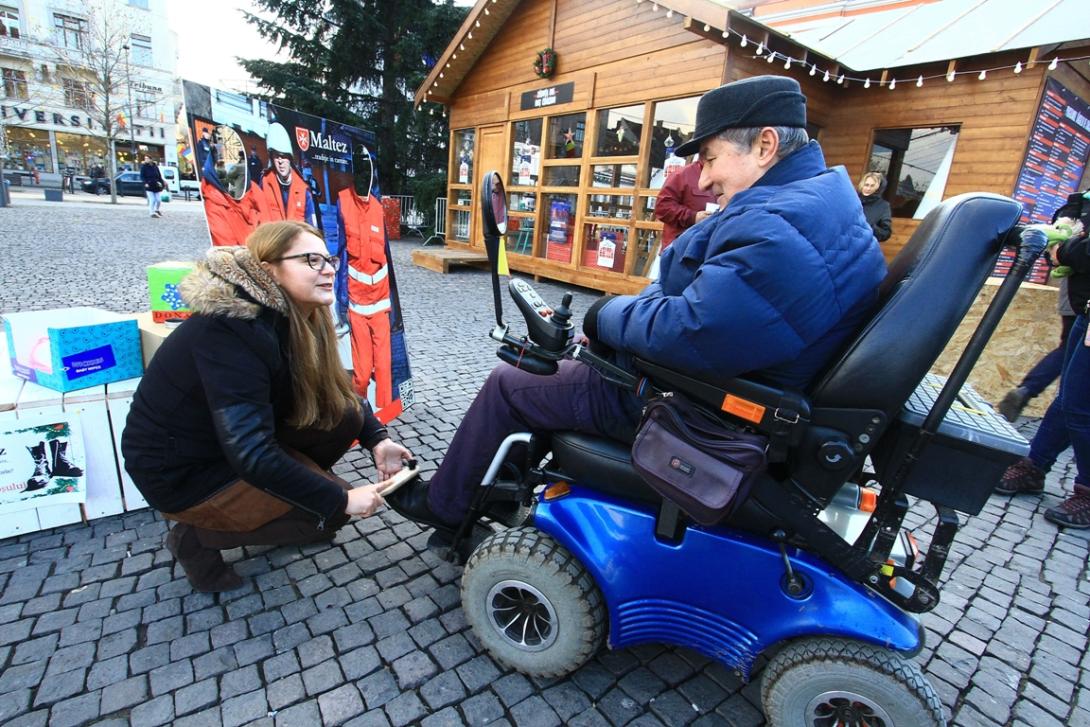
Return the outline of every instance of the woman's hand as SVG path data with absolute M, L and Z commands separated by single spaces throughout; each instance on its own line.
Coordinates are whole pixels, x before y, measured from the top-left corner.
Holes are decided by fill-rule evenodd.
M 402 469 L 404 461 L 412 459 L 411 453 L 404 447 L 389 439 L 384 439 L 373 448 L 372 452 L 376 467 L 383 481 L 389 478 Z
M 347 493 L 348 501 L 346 508 L 346 515 L 368 517 L 384 506 L 385 502 L 379 491 L 382 483 L 357 487 Z

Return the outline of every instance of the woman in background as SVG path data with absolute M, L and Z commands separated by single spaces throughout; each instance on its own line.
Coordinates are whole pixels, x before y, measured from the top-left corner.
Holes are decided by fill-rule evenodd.
M 858 191 L 865 216 L 878 242 L 883 242 L 889 239 L 891 235 L 891 208 L 889 202 L 880 196 L 886 185 L 884 177 L 880 173 L 871 171 L 864 174 L 858 186 Z

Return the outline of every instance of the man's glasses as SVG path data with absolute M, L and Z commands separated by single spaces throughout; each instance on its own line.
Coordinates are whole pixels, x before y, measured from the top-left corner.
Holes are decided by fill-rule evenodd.
M 304 259 L 309 267 L 316 271 L 322 271 L 326 263 L 335 271 L 338 270 L 340 263 L 339 257 L 332 255 L 323 255 L 319 253 L 302 253 L 278 258 L 275 260 Z

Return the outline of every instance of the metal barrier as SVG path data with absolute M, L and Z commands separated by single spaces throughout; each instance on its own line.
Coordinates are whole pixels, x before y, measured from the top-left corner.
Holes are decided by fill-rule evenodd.
M 427 245 L 433 241 L 444 242 L 446 233 L 447 202 L 447 198 L 443 197 L 437 197 L 435 204 L 434 233 L 426 239 L 423 245 Z
M 410 195 L 387 195 L 387 197 L 398 199 L 400 204 L 400 217 L 399 222 L 401 227 L 405 229 L 406 233 L 421 237 L 425 237 L 424 228 L 426 225 L 425 213 L 417 208 L 415 198 Z

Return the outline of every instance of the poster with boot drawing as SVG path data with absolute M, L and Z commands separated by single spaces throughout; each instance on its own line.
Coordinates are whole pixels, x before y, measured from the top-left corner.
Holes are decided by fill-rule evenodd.
M 83 440 L 78 417 L 59 419 L 55 416 L 14 420 L 0 424 L 0 514 L 58 504 L 84 503 L 86 499 L 85 472 L 85 456 L 82 444 Z
M 187 137 L 180 145 L 180 155 L 196 170 L 213 247 L 240 245 L 260 223 L 286 219 L 306 222 L 320 229 L 329 251 L 340 260 L 335 280 L 336 301 L 332 311 L 346 368 L 352 369 L 355 391 L 369 400 L 378 418 L 388 423 L 413 402 L 413 384 L 376 167 L 376 140 L 372 132 L 242 95 L 183 80 Z

